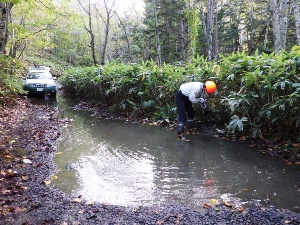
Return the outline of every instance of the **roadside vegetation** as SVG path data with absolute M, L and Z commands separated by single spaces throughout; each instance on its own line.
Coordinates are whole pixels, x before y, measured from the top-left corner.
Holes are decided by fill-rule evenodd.
M 19 96 L 17 95 L 26 93 L 23 91 L 22 82 L 22 78 L 21 80 L 22 74 L 23 64 L 21 61 L 17 60 L 5 55 L 0 55 L 0 104 L 2 104 L 10 98 L 8 97 Z

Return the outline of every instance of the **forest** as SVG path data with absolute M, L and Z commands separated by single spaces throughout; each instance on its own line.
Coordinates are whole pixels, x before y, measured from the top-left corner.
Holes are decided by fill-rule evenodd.
M 300 139 L 300 112 L 299 108 L 300 92 L 299 72 L 300 62 L 300 22 L 299 1 L 273 0 L 268 1 L 216 0 L 144 0 L 144 10 L 138 9 L 131 5 L 126 5 L 119 0 L 58 0 L 54 1 L 44 0 L 0 0 L 0 33 L 1 69 L 0 96 L 5 96 L 22 93 L 22 88 L 19 81 L 29 65 L 45 65 L 50 67 L 62 84 L 66 92 L 102 105 L 110 111 L 122 111 L 136 117 L 141 115 L 150 117 L 156 120 L 176 120 L 175 93 L 182 82 L 212 80 L 217 83 L 217 93 L 208 99 L 209 117 L 199 112 L 198 119 L 206 119 L 226 125 L 219 132 L 231 134 L 240 133 L 263 139 L 267 138 L 280 141 L 284 140 L 297 147 Z
M 0 5 L 2 13 L 1 22 L 1 28 L 0 51 L 5 51 L 12 57 L 23 59 L 30 56 L 41 56 L 48 54 L 77 66 L 103 65 L 108 61 L 116 61 L 134 63 L 139 63 L 144 60 L 153 60 L 159 66 L 165 63 L 187 62 L 197 55 L 201 55 L 210 60 L 218 60 L 219 56 L 244 51 L 250 56 L 257 50 L 261 53 L 279 52 L 283 50 L 289 51 L 293 46 L 300 44 L 300 24 L 299 1 L 272 0 L 270 1 L 216 0 L 201 1 L 197 0 L 138 0 L 145 5 L 144 10 L 134 8 L 134 4 L 127 6 L 119 0 L 59 0 L 53 1 L 41 0 L 37 1 L 27 0 L 16 0 L 12 1 L 2 0 Z

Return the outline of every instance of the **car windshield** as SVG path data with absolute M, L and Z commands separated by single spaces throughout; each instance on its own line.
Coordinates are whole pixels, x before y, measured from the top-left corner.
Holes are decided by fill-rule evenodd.
M 27 75 L 27 79 L 52 79 L 52 75 L 50 73 L 42 72 L 29 72 L 28 77 Z
M 29 67 L 29 70 L 39 70 L 46 71 L 50 71 L 50 68 L 45 66 L 33 66 Z

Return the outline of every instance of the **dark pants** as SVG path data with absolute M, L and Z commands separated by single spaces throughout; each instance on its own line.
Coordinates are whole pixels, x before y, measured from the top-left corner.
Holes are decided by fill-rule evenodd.
M 192 103 L 187 96 L 183 95 L 181 91 L 179 89 L 176 94 L 176 103 L 178 110 L 178 123 L 184 123 L 186 120 L 186 113 L 188 117 L 188 118 L 193 119 L 195 115 L 195 111 L 192 105 Z

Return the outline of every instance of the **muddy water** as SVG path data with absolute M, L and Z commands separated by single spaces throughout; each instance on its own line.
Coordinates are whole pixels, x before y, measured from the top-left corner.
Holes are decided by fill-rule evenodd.
M 66 193 L 75 193 L 82 196 L 88 200 L 112 204 L 136 206 L 141 205 L 148 205 L 173 202 L 191 207 L 196 210 L 200 210 L 203 204 L 214 198 L 220 198 L 234 200 L 234 204 L 239 205 L 273 206 L 277 208 L 284 208 L 299 212 L 300 198 L 300 189 L 299 166 L 295 165 L 290 166 L 261 153 L 257 149 L 249 148 L 240 143 L 228 142 L 215 137 L 196 134 L 190 137 L 190 142 L 178 142 L 176 138 L 176 131 L 159 127 L 95 118 L 88 112 L 79 112 L 72 109 L 65 99 L 58 99 L 58 105 L 65 116 L 75 121 L 65 128 L 58 144 L 59 151 L 55 160 L 58 166 L 57 178 L 53 183 Z

